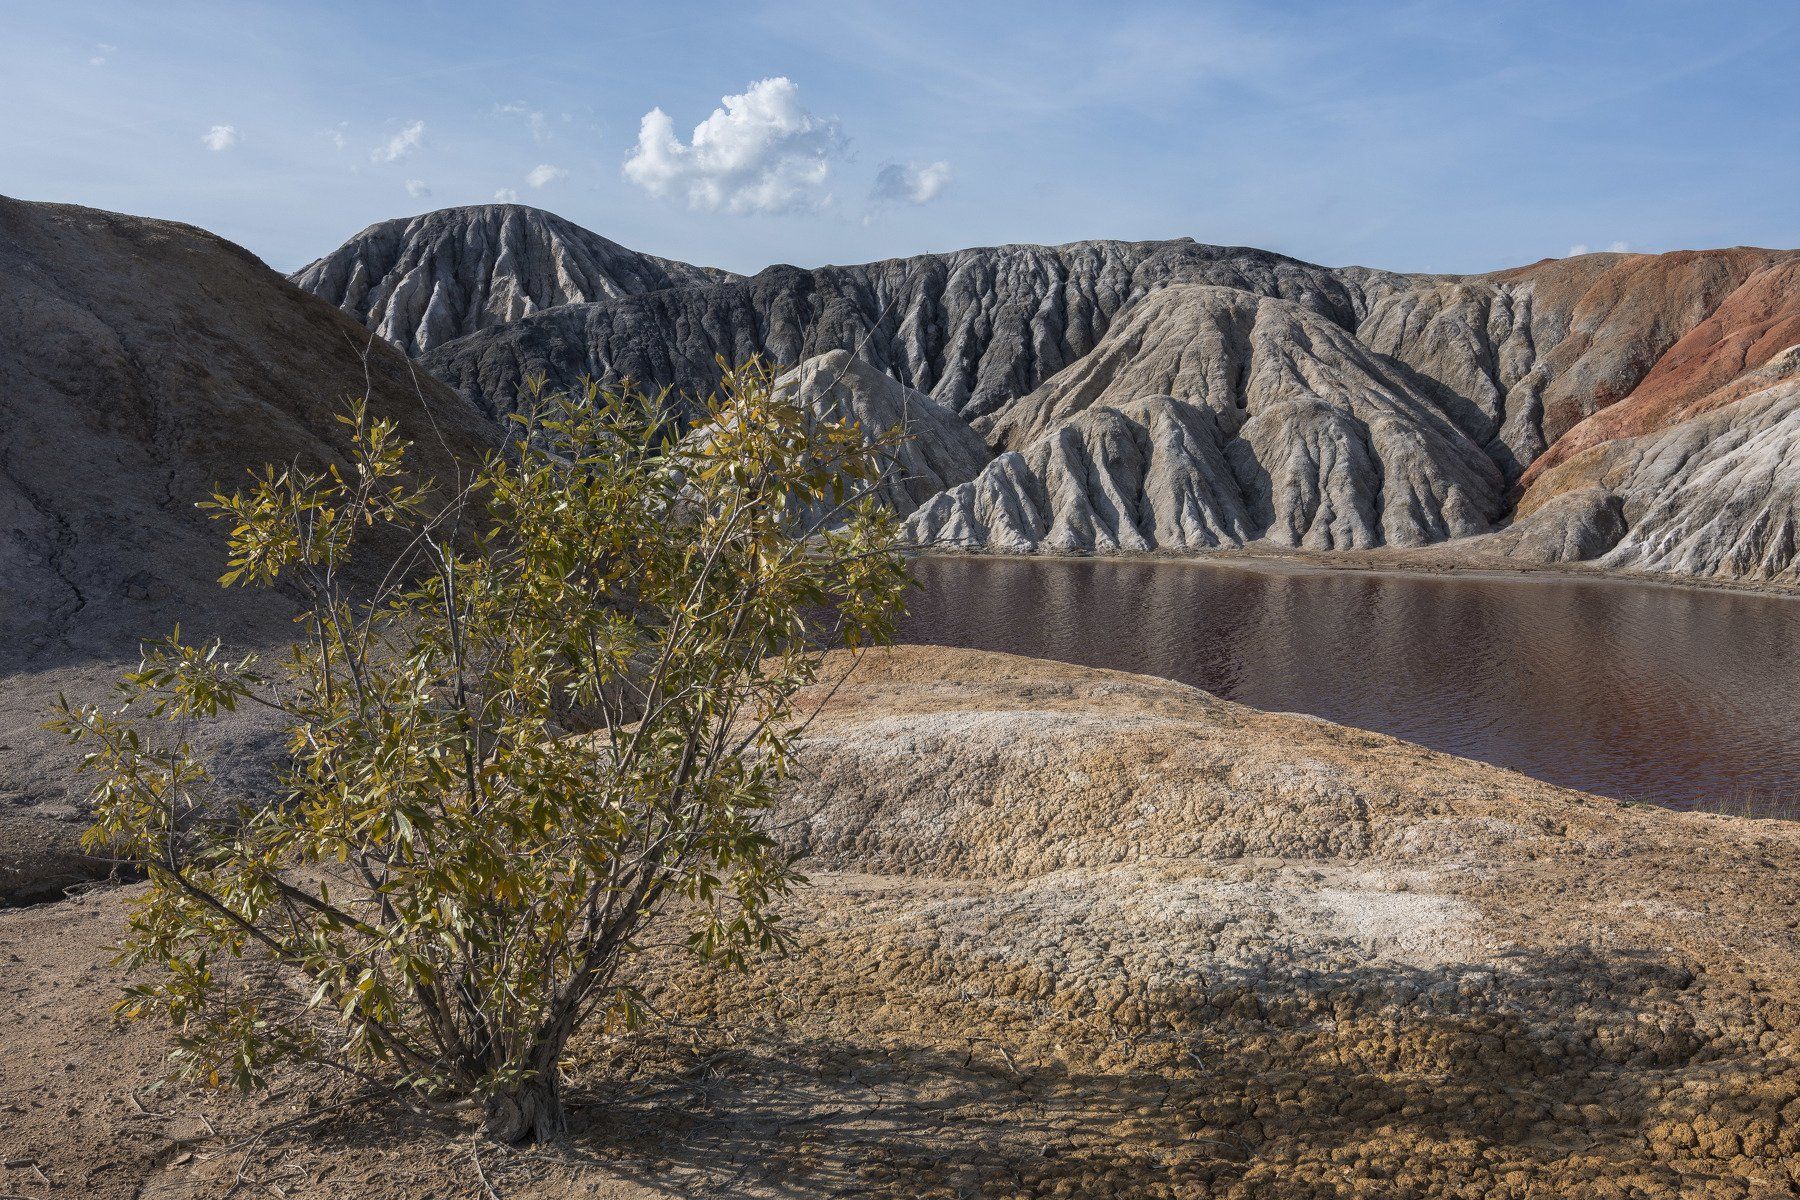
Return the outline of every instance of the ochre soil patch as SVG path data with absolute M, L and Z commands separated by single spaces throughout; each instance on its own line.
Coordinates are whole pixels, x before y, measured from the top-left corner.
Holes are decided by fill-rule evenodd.
M 634 1035 L 588 1039 L 569 1062 L 576 1122 L 564 1144 L 528 1153 L 478 1144 L 468 1124 L 354 1106 L 290 1131 L 279 1124 L 349 1095 L 341 1086 L 296 1076 L 260 1102 L 149 1087 L 165 1048 L 156 1029 L 114 1026 L 106 1013 L 121 980 L 104 961 L 131 889 L 0 914 L 0 960 L 10 1013 L 0 1079 L 0 1191 L 29 1196 L 401 1196 L 703 1196 L 1756 1197 L 1800 1194 L 1800 831 L 1790 824 L 1626 807 L 1310 718 L 1255 712 L 1168 682 L 996 655 L 914 648 L 864 661 L 813 727 L 807 765 L 778 820 L 812 864 L 813 885 L 792 906 L 800 952 L 732 979 L 652 956 L 641 969 L 665 1019 Z

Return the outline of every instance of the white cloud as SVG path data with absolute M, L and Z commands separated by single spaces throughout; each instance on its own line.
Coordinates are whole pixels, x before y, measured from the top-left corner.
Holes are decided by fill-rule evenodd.
M 1619 254 L 1630 252 L 1630 246 L 1628 242 L 1620 240 L 1612 242 L 1605 247 L 1605 252 Z M 1571 257 L 1583 255 L 1593 252 L 1587 243 L 1578 243 L 1570 247 L 1567 256 Z
M 501 114 L 522 116 L 526 122 L 534 142 L 542 143 L 550 139 L 549 120 L 544 112 L 532 109 L 522 101 L 496 105 L 495 111 Z
M 213 125 L 200 139 L 211 150 L 217 152 L 226 150 L 236 145 L 239 140 L 239 133 L 234 125 Z
M 877 174 L 871 193 L 871 199 L 879 203 L 904 203 L 919 205 L 928 203 L 940 195 L 954 176 L 949 163 L 941 161 L 926 163 L 909 162 L 905 164 L 886 163 Z
M 516 203 L 520 197 L 514 188 L 502 188 L 495 191 L 494 198 L 496 202 L 505 203 Z
M 410 155 L 422 145 L 425 131 L 425 123 L 421 120 L 411 122 L 386 142 L 371 151 L 371 160 L 378 162 L 393 162 Z
M 336 149 L 343 150 L 347 144 L 347 137 L 345 131 L 350 123 L 346 121 L 338 123 L 336 127 L 325 132 L 324 136 L 331 141 Z
M 526 177 L 527 183 L 534 188 L 541 188 L 567 178 L 568 172 L 563 168 L 550 164 L 540 164 L 529 172 Z
M 415 179 L 409 179 L 404 183 L 408 195 L 414 198 L 428 197 L 432 194 L 429 187 L 423 180 Z
M 626 177 L 657 197 L 684 196 L 692 208 L 735 213 L 770 212 L 821 206 L 831 198 L 820 194 L 829 177 L 832 161 L 842 156 L 846 142 L 836 119 L 818 118 L 801 106 L 796 85 L 784 76 L 753 82 L 743 94 L 724 97 L 721 106 L 695 128 L 689 145 L 677 138 L 672 120 L 658 107 L 643 116 L 637 144 L 623 165 Z
M 104 43 L 95 43 L 93 56 L 88 60 L 90 66 L 101 66 L 106 64 L 117 49 L 115 45 Z

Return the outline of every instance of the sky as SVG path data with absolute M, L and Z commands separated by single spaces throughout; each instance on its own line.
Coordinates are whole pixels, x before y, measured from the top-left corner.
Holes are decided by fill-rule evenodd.
M 547 209 L 637 250 L 750 273 L 773 263 L 816 266 L 999 243 L 1179 237 L 1264 247 L 1316 262 L 1444 272 L 1481 271 L 1589 250 L 1657 251 L 1729 245 L 1800 246 L 1800 119 L 1792 57 L 1800 30 L 1800 2 L 1554 0 L 1331 3 L 1301 0 L 1148 4 L 1035 0 L 584 3 L 341 2 L 97 3 L 0 0 L 0 193 L 188 221 L 245 245 L 279 270 L 293 271 L 376 220 L 510 198 Z

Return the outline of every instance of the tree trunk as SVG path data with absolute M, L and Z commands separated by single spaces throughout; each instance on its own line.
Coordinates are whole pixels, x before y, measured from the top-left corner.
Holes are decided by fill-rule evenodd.
M 487 1101 L 484 1131 L 495 1140 L 510 1144 L 530 1142 L 546 1143 L 563 1133 L 565 1126 L 564 1112 L 554 1067 L 545 1075 L 525 1081 L 505 1092 L 494 1095 Z

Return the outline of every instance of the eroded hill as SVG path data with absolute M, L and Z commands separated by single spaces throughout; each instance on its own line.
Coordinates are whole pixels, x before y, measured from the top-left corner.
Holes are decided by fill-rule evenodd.
M 998 247 L 811 270 L 775 266 L 750 279 L 686 280 L 673 270 L 599 297 L 557 285 L 551 266 L 498 273 L 491 256 L 448 256 L 435 249 L 453 228 L 472 238 L 493 219 L 485 209 L 452 210 L 384 228 L 399 261 L 430 260 L 440 302 L 422 341 L 416 312 L 402 322 L 319 281 L 317 265 L 299 278 L 421 357 L 421 364 L 490 415 L 508 411 L 527 376 L 624 380 L 701 395 L 717 384 L 718 362 L 757 356 L 799 366 L 827 352 L 847 351 L 970 423 L 999 458 L 977 480 L 943 489 L 908 526 L 923 547 L 1023 552 L 1196 551 L 1238 547 L 1339 551 L 1449 544 L 1448 562 L 1467 538 L 1469 555 L 1780 583 L 1796 578 L 1786 492 L 1764 509 L 1742 515 L 1719 471 L 1640 478 L 1554 507 L 1564 516 L 1512 532 L 1512 518 L 1544 509 L 1570 488 L 1547 478 L 1571 460 L 1716 413 L 1794 374 L 1787 350 L 1800 340 L 1800 255 L 1756 249 L 1577 256 L 1484 275 L 1448 277 L 1322 267 L 1258 250 L 1172 241 Z M 1681 535 L 1709 545 L 1675 550 L 1649 491 L 1706 513 Z M 1692 427 L 1685 441 L 1768 419 L 1747 411 Z M 1777 475 L 1792 470 L 1779 436 L 1763 455 Z M 424 293 L 393 269 L 372 286 Z M 325 262 L 361 261 L 354 242 Z
M 347 316 L 295 287 L 242 248 L 190 226 L 82 208 L 0 200 L 0 524 L 0 832 L 0 900 L 54 891 L 92 872 L 72 852 L 83 814 L 73 802 L 70 755 L 41 725 L 59 691 L 81 701 L 103 699 L 121 671 L 136 664 L 138 639 L 165 636 L 178 621 L 192 638 L 219 636 L 242 645 L 287 634 L 289 608 L 275 593 L 221 590 L 226 531 L 194 506 L 263 463 L 342 463 L 347 432 L 337 419 L 347 398 L 367 394 L 373 415 L 393 418 L 416 444 L 416 466 L 436 478 L 453 479 L 457 460 L 472 462 L 495 441 L 491 424 Z M 243 765 L 264 758 L 269 731 L 250 721 L 232 731 Z

